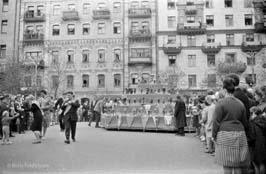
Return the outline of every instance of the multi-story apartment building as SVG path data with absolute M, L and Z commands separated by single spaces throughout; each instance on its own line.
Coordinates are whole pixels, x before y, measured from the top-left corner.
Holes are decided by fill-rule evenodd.
M 21 23 L 22 32 L 20 39 L 23 46 L 21 48 L 21 58 L 36 65 L 35 72 L 30 71 L 25 76 L 25 86 L 43 86 L 49 90 L 53 91 L 57 90 L 61 91 L 72 90 L 80 97 L 97 94 L 120 94 L 123 92 L 124 62 L 124 15 L 124 3 L 120 0 L 87 1 L 83 0 L 76 1 L 48 0 L 39 2 L 32 0 L 23 0 L 21 13 L 24 19 Z
M 254 68 L 255 64 L 260 64 L 259 60 L 265 57 L 265 49 L 263 49 L 266 43 L 265 33 L 262 33 L 266 30 L 262 26 L 263 13 L 262 7 L 266 3 L 249 0 L 223 0 L 219 1 L 213 0 L 168 0 L 166 1 L 160 1 L 158 8 L 158 20 L 159 26 L 157 38 L 158 40 L 158 64 L 159 72 L 164 71 L 170 68 L 174 69 L 177 75 L 179 88 L 196 90 L 216 87 L 218 79 L 217 74 L 217 65 L 221 62 L 225 62 L 232 63 L 240 61 L 246 63 L 247 68 L 244 74 L 255 76 L 258 72 Z M 258 13 L 262 18 L 258 18 Z
M 18 27 L 19 20 L 17 20 L 19 16 L 20 5 L 19 0 L 1 0 L 0 3 L 0 32 L 0 59 L 1 71 L 3 71 L 4 65 L 7 63 L 9 63 L 17 61 L 17 56 L 18 52 L 15 50 L 18 50 L 18 29 L 19 25 Z

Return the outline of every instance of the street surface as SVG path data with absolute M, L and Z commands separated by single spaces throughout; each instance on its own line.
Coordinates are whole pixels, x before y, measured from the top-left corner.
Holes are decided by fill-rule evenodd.
M 186 137 L 178 137 L 173 134 L 167 133 L 134 132 L 122 131 L 107 131 L 100 128 L 88 127 L 87 123 L 79 123 L 77 127 L 77 142 L 68 145 L 64 143 L 64 133 L 60 132 L 58 125 L 49 127 L 46 138 L 42 144 L 33 145 L 32 142 L 34 138 L 33 134 L 29 130 L 26 134 L 18 135 L 11 139 L 13 145 L 0 145 L 0 174 L 19 173 L 32 173 L 37 174 L 42 173 L 83 174 L 87 173 L 112 174 L 129 174 L 133 173 L 148 174 L 188 174 L 217 174 L 222 173 L 222 168 L 214 163 L 214 157 L 204 153 L 204 148 L 202 143 L 191 134 L 186 134 Z

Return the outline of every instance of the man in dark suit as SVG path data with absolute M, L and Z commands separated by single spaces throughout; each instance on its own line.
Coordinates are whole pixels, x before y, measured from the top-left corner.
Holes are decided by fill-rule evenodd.
M 175 124 L 177 132 L 176 135 L 183 136 L 185 136 L 184 128 L 187 126 L 186 119 L 186 108 L 185 103 L 182 99 L 178 94 L 177 99 L 175 106 L 174 116 L 176 120 L 176 124 Z
M 78 119 L 77 111 L 80 106 L 79 102 L 78 100 L 74 101 L 74 96 L 73 92 L 67 92 L 67 99 L 64 103 L 62 107 L 62 108 L 64 111 L 64 119 L 63 117 L 65 128 L 65 134 L 66 138 L 65 142 L 66 144 L 70 144 L 70 139 L 69 141 L 70 135 L 70 130 L 71 132 L 71 137 L 74 143 L 76 141 L 75 137 L 76 131 L 76 126 Z

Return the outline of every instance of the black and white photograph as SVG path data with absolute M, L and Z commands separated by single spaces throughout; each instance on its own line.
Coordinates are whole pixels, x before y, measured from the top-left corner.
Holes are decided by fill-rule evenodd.
M 266 174 L 266 0 L 0 0 L 0 174 Z

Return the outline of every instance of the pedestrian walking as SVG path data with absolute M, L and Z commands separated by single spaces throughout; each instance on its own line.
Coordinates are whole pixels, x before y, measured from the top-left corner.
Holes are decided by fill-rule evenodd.
M 249 153 L 248 144 L 247 140 L 246 133 L 248 133 L 248 121 L 246 115 L 246 110 L 244 104 L 238 99 L 234 96 L 235 88 L 233 79 L 229 78 L 225 78 L 223 82 L 223 87 L 225 91 L 225 98 L 218 102 L 215 108 L 213 122 L 213 130 L 212 135 L 213 139 L 216 143 L 215 152 L 215 159 L 217 163 L 223 166 L 224 172 L 226 174 L 230 174 L 234 173 L 241 174 L 246 174 L 250 162 L 249 159 Z
M 176 135 L 185 136 L 184 126 L 185 127 L 187 126 L 186 117 L 186 108 L 185 103 L 182 99 L 178 94 L 177 99 L 175 106 L 174 112 L 174 116 L 176 120 L 176 124 L 175 124 L 177 132 L 176 131 Z

